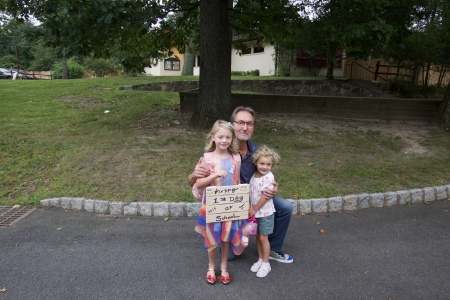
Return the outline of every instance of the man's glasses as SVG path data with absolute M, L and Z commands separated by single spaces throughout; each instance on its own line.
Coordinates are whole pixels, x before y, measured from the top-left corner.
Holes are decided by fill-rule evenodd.
M 233 122 L 237 125 L 237 127 L 243 128 L 241 127 L 244 127 L 246 124 L 248 128 L 252 128 L 254 127 L 254 123 L 252 122 L 236 121 Z

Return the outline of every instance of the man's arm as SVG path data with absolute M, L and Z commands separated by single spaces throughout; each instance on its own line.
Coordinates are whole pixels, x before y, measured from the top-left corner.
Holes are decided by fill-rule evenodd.
M 210 175 L 210 172 L 203 163 L 203 157 L 201 157 L 195 167 L 193 172 L 188 176 L 188 182 L 190 186 L 193 186 L 196 182 L 198 178 L 202 178 L 206 177 Z

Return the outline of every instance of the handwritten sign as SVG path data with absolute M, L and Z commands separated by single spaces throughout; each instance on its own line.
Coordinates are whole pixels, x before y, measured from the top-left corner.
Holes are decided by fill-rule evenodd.
M 241 185 L 223 186 L 212 186 L 206 188 L 206 221 L 207 223 L 246 219 L 248 218 L 249 202 L 249 184 L 239 184 Z

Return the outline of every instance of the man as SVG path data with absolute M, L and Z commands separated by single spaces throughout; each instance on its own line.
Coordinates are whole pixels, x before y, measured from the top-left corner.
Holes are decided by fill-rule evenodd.
M 249 107 L 238 106 L 233 112 L 229 121 L 234 127 L 239 146 L 239 151 L 242 160 L 240 173 L 241 179 L 241 183 L 249 183 L 252 176 L 255 172 L 256 168 L 251 159 L 252 153 L 258 149 L 258 145 L 250 141 L 253 134 L 256 120 L 256 116 L 255 111 Z M 292 263 L 293 259 L 290 255 L 285 254 L 281 251 L 287 231 L 292 213 L 293 208 L 290 202 L 277 196 L 278 184 L 274 182 L 274 190 L 266 189 L 264 193 L 266 197 L 273 198 L 275 209 L 275 222 L 273 234 L 269 235 L 270 249 L 270 259 L 285 263 Z M 197 179 L 205 177 L 209 175 L 209 171 L 201 165 L 202 157 L 192 173 L 188 177 L 188 181 L 192 187 Z M 231 250 L 229 259 L 235 258 Z

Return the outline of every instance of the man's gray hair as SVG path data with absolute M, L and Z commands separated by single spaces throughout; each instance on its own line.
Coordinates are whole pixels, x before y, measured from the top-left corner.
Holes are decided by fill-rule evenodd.
M 233 123 L 236 119 L 236 115 L 240 112 L 242 111 L 246 111 L 250 113 L 253 117 L 255 123 L 256 121 L 256 114 L 254 110 L 250 107 L 249 107 L 240 106 L 236 107 L 231 116 L 230 121 L 231 122 Z

